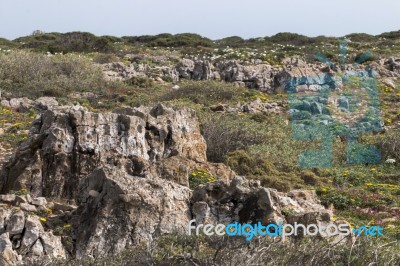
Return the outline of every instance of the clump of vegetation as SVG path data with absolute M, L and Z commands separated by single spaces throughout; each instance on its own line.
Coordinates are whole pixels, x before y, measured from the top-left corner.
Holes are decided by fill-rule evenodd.
M 214 81 L 185 81 L 180 84 L 180 89 L 172 91 L 164 96 L 162 100 L 184 99 L 188 99 L 197 104 L 210 105 L 215 104 L 232 102 L 236 102 L 243 98 L 244 94 L 248 91 L 245 87 L 239 87 L 232 84 L 222 82 Z
M 56 96 L 65 96 L 69 93 L 75 91 L 100 91 L 104 86 L 103 74 L 100 69 L 86 59 L 76 55 L 56 56 L 50 56 L 24 51 L 12 51 L 11 53 L 0 53 L 0 87 L 14 96 L 23 97 Z
M 136 76 L 127 80 L 126 82 L 128 85 L 143 88 L 149 88 L 153 86 L 154 84 L 152 80 L 147 77 L 142 77 L 138 76 L 137 78 Z
M 244 150 L 235 150 L 235 151 L 228 153 L 226 161 L 229 166 L 237 173 L 241 175 L 252 176 L 257 175 L 276 175 L 278 172 L 272 163 L 268 161 L 264 158 L 254 158 L 248 153 Z
M 213 162 L 223 162 L 227 153 L 240 149 L 245 149 L 252 145 L 262 144 L 265 140 L 263 133 L 263 129 L 260 124 L 251 121 L 242 116 L 232 115 L 219 115 L 206 113 L 201 116 L 201 130 L 207 144 L 207 159 Z
M 82 52 L 113 52 L 113 43 L 120 40 L 118 37 L 106 36 L 99 37 L 87 32 L 70 32 L 62 34 L 63 33 L 46 33 L 37 31 L 30 35 L 13 40 L 18 43 L 22 43 L 22 48 L 28 48 L 43 52 L 59 53 Z
M 332 265 L 398 265 L 400 261 L 400 255 L 398 251 L 400 247 L 398 242 L 387 243 L 380 238 L 368 237 L 360 237 L 348 242 L 342 241 L 337 244 L 322 240 L 303 238 L 295 242 L 291 241 L 277 241 L 271 238 L 263 237 L 249 242 L 239 237 L 223 237 L 187 236 L 176 234 L 170 234 L 159 237 L 149 245 L 141 244 L 133 248 L 122 251 L 118 255 L 109 257 L 66 262 L 62 261 L 56 261 L 51 265 L 161 265 L 247 265 L 251 266 L 260 265 L 280 266 L 293 265 L 302 265 L 306 266 L 319 265 L 325 266 Z
M 390 158 L 394 159 L 398 162 L 400 162 L 400 130 L 391 130 L 383 135 L 379 136 L 377 142 L 379 148 L 382 153 L 384 159 L 388 159 Z
M 216 178 L 206 171 L 200 170 L 195 170 L 197 171 L 193 171 L 189 176 L 189 186 L 192 190 L 193 189 L 200 185 L 205 184 L 209 182 L 215 182 L 216 180 Z
M 101 53 L 96 55 L 95 55 L 93 59 L 93 62 L 100 64 L 103 64 L 116 62 L 120 61 L 118 57 L 111 53 L 105 53 L 107 54 Z

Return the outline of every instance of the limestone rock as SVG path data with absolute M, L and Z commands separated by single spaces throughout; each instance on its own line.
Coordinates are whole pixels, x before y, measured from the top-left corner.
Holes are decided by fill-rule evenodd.
M 9 238 L 9 234 L 7 233 L 3 233 L 0 237 L 0 265 L 5 266 L 13 266 L 17 264 L 21 259 L 21 258 L 17 253 L 17 252 L 12 249 L 12 244 Z
M 160 104 L 152 108 L 147 107 L 119 110 L 114 113 L 92 113 L 81 107 L 59 107 L 45 112 L 40 119 L 34 122 L 29 139 L 20 146 L 14 158 L 5 168 L 1 176 L 0 191 L 8 191 L 17 187 L 30 187 L 32 195 L 39 196 L 61 196 L 72 199 L 76 195 L 78 182 L 99 166 L 107 165 L 118 166 L 124 169 L 133 176 L 143 176 L 153 171 L 150 166 L 154 163 L 170 157 L 179 156 L 195 162 L 206 162 L 206 144 L 200 133 L 198 122 L 194 112 L 188 109 L 175 110 Z M 33 204 L 39 205 L 44 203 L 38 204 L 34 199 Z
M 25 231 L 22 240 L 21 245 L 21 249 L 20 253 L 25 254 L 27 254 L 33 245 L 37 242 L 38 242 L 39 236 L 44 233 L 44 229 L 38 217 L 36 216 L 28 216 L 26 220 L 25 227 Z M 40 243 L 38 243 L 36 248 L 40 248 Z
M 17 235 L 22 233 L 25 225 L 25 215 L 23 211 L 19 211 L 12 214 L 6 223 L 6 232 L 8 232 L 10 236 L 12 236 Z
M 247 180 L 241 177 L 235 177 L 229 185 L 219 182 L 209 183 L 194 190 L 192 200 L 193 207 L 192 211 L 197 223 L 214 223 L 229 223 L 236 221 L 243 223 L 254 223 L 261 221 L 267 224 L 269 223 L 288 222 L 292 223 L 301 221 L 305 224 L 316 221 L 329 221 L 332 215 L 331 211 L 325 209 L 320 203 L 313 191 L 299 190 L 287 193 L 278 192 L 277 190 L 262 187 L 258 181 L 252 180 Z M 280 210 L 291 210 L 294 214 L 295 218 L 288 219 Z
M 51 232 L 44 232 L 40 234 L 40 240 L 44 250 L 46 254 L 54 258 L 65 259 L 66 257 L 66 252 L 62 244 L 60 236 L 56 236 Z
M 37 210 L 35 206 L 27 203 L 21 203 L 20 206 L 21 210 L 28 212 L 36 212 Z
M 32 200 L 32 204 L 38 206 L 45 206 L 47 203 L 47 201 L 45 197 L 37 197 Z
M 9 203 L 13 203 L 15 201 L 16 197 L 14 194 L 8 194 L 6 195 L 0 195 L 0 201 L 2 202 Z

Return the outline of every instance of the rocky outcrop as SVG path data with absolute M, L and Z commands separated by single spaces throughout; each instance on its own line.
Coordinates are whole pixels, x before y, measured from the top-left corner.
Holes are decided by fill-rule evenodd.
M 331 221 L 332 215 L 332 211 L 325 209 L 321 204 L 314 191 L 298 190 L 292 191 L 288 193 L 283 193 L 273 189 L 262 187 L 259 181 L 253 180 L 248 180 L 242 177 L 236 176 L 229 185 L 219 182 L 209 183 L 202 187 L 194 191 L 192 199 L 193 209 L 193 214 L 198 224 L 205 224 L 230 223 L 237 221 L 240 223 L 254 223 L 261 221 L 265 224 L 272 224 L 291 222 L 289 223 L 299 222 L 306 215 L 314 218 L 307 221 L 307 223 L 327 222 Z
M 93 113 L 80 106 L 59 106 L 46 111 L 33 123 L 28 140 L 23 142 L 11 159 L 2 169 L 0 183 L 1 192 L 0 201 L 0 233 L 2 241 L 0 245 L 1 259 L 12 265 L 22 262 L 28 264 L 60 258 L 70 258 L 99 257 L 113 255 L 130 246 L 149 242 L 161 235 L 171 233 L 187 233 L 188 222 L 194 218 L 199 222 L 261 221 L 265 223 L 288 222 L 304 219 L 326 222 L 331 219 L 331 213 L 323 208 L 311 191 L 294 191 L 287 194 L 263 187 L 257 181 L 249 181 L 242 177 L 237 177 L 226 165 L 207 163 L 205 141 L 201 135 L 194 111 L 185 108 L 179 109 L 159 104 L 153 107 L 129 108 L 117 110 L 112 113 Z M 201 185 L 193 191 L 189 188 L 189 175 L 199 168 L 217 178 L 216 182 Z M 18 191 L 18 195 L 8 194 L 11 190 Z M 286 210 L 294 215 L 285 215 Z
M 0 199 L 0 257 L 0 265 L 34 265 L 55 259 L 65 259 L 70 256 L 62 241 L 62 237 L 54 235 L 53 232 L 56 232 L 56 228 L 48 223 L 54 221 L 61 222 L 61 213 L 50 215 L 47 219 L 38 215 L 40 209 L 41 213 L 46 213 L 51 210 L 47 208 L 51 205 L 39 198 L 32 199 L 29 195 L 19 195 L 9 194 L 3 195 Z M 27 210 L 23 207 L 27 205 L 35 207 L 35 210 Z
M 41 97 L 35 100 L 31 100 L 27 98 L 20 98 L 2 99 L 0 103 L 1 106 L 15 110 L 19 112 L 26 112 L 30 110 L 32 108 L 34 108 L 41 111 L 50 109 L 56 106 L 58 106 L 58 104 L 57 100 L 53 97 Z
M 315 92 L 319 91 L 322 85 L 335 83 L 336 81 L 332 74 L 343 71 L 334 65 L 328 66 L 322 63 L 308 63 L 298 57 L 282 59 L 282 66 L 273 66 L 265 63 L 261 60 L 254 59 L 249 61 L 235 60 L 230 60 L 214 61 L 211 59 L 201 59 L 196 57 L 182 58 L 178 63 L 173 64 L 163 59 L 158 65 L 150 64 L 138 63 L 131 59 L 131 65 L 125 65 L 119 62 L 106 64 L 102 65 L 106 78 L 113 80 L 124 80 L 133 77 L 147 77 L 154 80 L 164 80 L 168 79 L 174 82 L 184 79 L 201 80 L 221 80 L 246 86 L 252 88 L 264 91 L 268 91 L 285 90 L 287 81 L 294 82 L 298 82 L 301 86 L 297 87 L 299 91 L 308 91 Z M 363 65 L 347 65 L 343 67 L 347 71 L 364 71 L 372 68 L 380 78 L 395 78 L 400 77 L 400 59 L 391 58 L 387 60 L 382 60 Z
M 77 192 L 77 185 L 82 178 L 92 173 L 97 167 L 110 165 L 123 168 L 129 175 L 143 177 L 155 175 L 164 168 L 163 161 L 173 157 L 182 157 L 193 162 L 193 167 L 206 162 L 206 147 L 205 142 L 199 131 L 199 126 L 194 112 L 187 109 L 175 111 L 162 105 L 158 105 L 153 108 L 142 108 L 121 110 L 117 113 L 92 113 L 81 107 L 62 107 L 47 111 L 37 120 L 32 125 L 30 138 L 21 145 L 2 173 L 1 191 L 18 190 L 26 187 L 34 196 L 44 196 L 74 198 Z M 187 177 L 177 182 L 187 185 Z M 229 174 L 221 178 L 229 179 Z M 191 169 L 181 170 L 186 173 Z M 178 168 L 173 171 L 178 172 Z

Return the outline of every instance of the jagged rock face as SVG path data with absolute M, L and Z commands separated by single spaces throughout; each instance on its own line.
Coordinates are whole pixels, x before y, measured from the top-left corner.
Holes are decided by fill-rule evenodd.
M 123 114 L 115 113 L 92 113 L 81 107 L 60 107 L 44 113 L 41 118 L 34 122 L 29 139 L 21 145 L 11 160 L 5 167 L 1 177 L 1 191 L 4 193 L 12 189 L 17 190 L 24 188 L 36 196 L 60 197 L 75 198 L 77 191 L 77 186 L 82 178 L 92 173 L 95 168 L 102 166 L 114 166 L 122 169 L 133 176 L 143 177 L 149 175 L 156 171 L 152 164 L 156 162 L 161 165 L 160 161 L 175 156 L 183 157 L 195 163 L 206 163 L 206 147 L 205 142 L 199 131 L 199 126 L 194 112 L 187 109 L 176 110 L 159 105 L 153 108 L 144 108 L 124 110 Z M 187 178 L 180 183 L 187 184 Z
M 175 83 L 182 79 L 205 80 L 221 80 L 247 86 L 248 87 L 265 91 L 285 90 L 287 81 L 296 82 L 306 84 L 312 84 L 298 87 L 300 91 L 306 91 L 317 92 L 321 86 L 332 82 L 331 77 L 326 73 L 334 74 L 341 71 L 338 67 L 332 66 L 333 69 L 322 63 L 308 63 L 296 57 L 294 58 L 287 58 L 282 61 L 283 66 L 274 66 L 264 63 L 260 60 L 243 61 L 239 60 L 232 60 L 216 61 L 194 58 L 184 58 L 174 65 L 163 62 L 156 66 L 138 64 L 134 63 L 128 66 L 118 62 L 114 63 L 110 63 L 102 65 L 104 74 L 107 79 L 118 80 L 128 79 L 135 76 L 153 78 L 157 76 L 156 80 L 161 80 L 167 77 Z M 348 64 L 344 66 L 344 70 L 365 70 L 372 69 L 377 73 L 378 77 L 387 78 L 393 78 L 400 77 L 400 59 L 391 58 L 388 60 L 383 60 L 365 65 L 354 65 Z
M 204 224 L 209 223 L 213 224 L 222 223 L 227 224 L 236 221 L 242 223 L 256 223 L 261 220 L 264 224 L 283 222 L 293 223 L 302 221 L 305 224 L 320 221 L 329 222 L 332 216 L 332 212 L 324 208 L 318 200 L 314 191 L 297 190 L 286 193 L 279 192 L 275 189 L 265 188 L 261 186 L 259 181 L 253 180 L 248 180 L 242 177 L 236 176 L 229 185 L 225 184 L 221 182 L 209 183 L 204 186 L 200 187 L 193 192 L 192 203 L 192 210 L 194 218 L 198 224 Z M 282 212 L 290 212 L 289 217 Z M 314 218 L 304 219 L 305 216 Z
M 80 217 L 77 228 L 76 257 L 80 258 L 90 254 L 96 257 L 114 254 L 129 246 L 149 241 L 162 234 L 176 232 L 184 233 L 191 216 L 189 205 L 191 190 L 176 183 L 158 178 L 135 178 L 126 173 L 121 172 L 117 167 L 113 169 L 97 169 L 80 184 L 78 201 L 79 207 L 76 214 Z

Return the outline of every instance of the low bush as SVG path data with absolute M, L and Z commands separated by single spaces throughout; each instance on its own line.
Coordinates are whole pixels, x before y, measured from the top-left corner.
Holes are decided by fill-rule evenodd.
M 118 62 L 119 60 L 119 58 L 113 54 L 105 54 L 99 53 L 101 54 L 97 54 L 93 59 L 93 62 L 101 64 L 111 63 L 114 62 Z
M 400 130 L 391 130 L 382 135 L 379 136 L 377 142 L 378 147 L 380 150 L 384 159 L 385 160 L 390 158 L 396 160 L 396 162 L 400 162 Z
M 73 91 L 92 91 L 97 92 L 104 87 L 103 75 L 100 69 L 94 65 L 88 60 L 75 55 L 55 56 L 50 56 L 23 51 L 14 51 L 6 54 L 0 54 L 0 87 L 5 91 L 11 92 L 14 97 L 64 96 Z
M 316 265 L 326 266 L 331 265 L 400 265 L 399 242 L 389 242 L 379 238 L 371 237 L 356 238 L 352 241 L 342 241 L 338 243 L 332 242 L 322 239 L 303 238 L 296 241 L 278 241 L 274 238 L 263 237 L 255 239 L 249 242 L 239 237 L 222 237 L 188 236 L 176 234 L 169 234 L 155 239 L 149 245 L 141 244 L 125 250 L 114 256 L 108 256 L 104 258 L 95 258 L 76 261 L 57 261 L 50 264 L 59 266 L 70 265 L 99 265 L 208 265 L 245 265 L 254 266 L 259 265 L 274 266 L 297 265 L 309 266 Z
M 180 84 L 180 89 L 172 91 L 164 96 L 162 100 L 184 99 L 188 99 L 197 104 L 211 105 L 214 104 L 225 103 L 233 101 L 238 101 L 242 99 L 247 90 L 246 88 L 242 87 L 235 86 L 234 84 L 230 84 L 222 82 L 212 81 L 185 81 Z
M 232 115 L 221 115 L 213 113 L 209 113 L 201 115 L 201 130 L 207 144 L 207 156 L 209 161 L 216 162 L 223 162 L 227 154 L 236 150 L 248 148 L 250 146 L 260 144 L 264 142 L 263 129 L 261 125 L 243 117 Z
M 277 174 L 277 171 L 273 165 L 268 161 L 264 158 L 257 157 L 253 157 L 248 153 L 244 150 L 238 150 L 228 153 L 226 161 L 229 166 L 237 173 L 241 175 L 257 175 L 255 176 Z
M 133 86 L 141 88 L 149 88 L 153 86 L 154 84 L 154 82 L 150 79 L 146 77 L 132 77 L 126 81 L 127 85 Z

